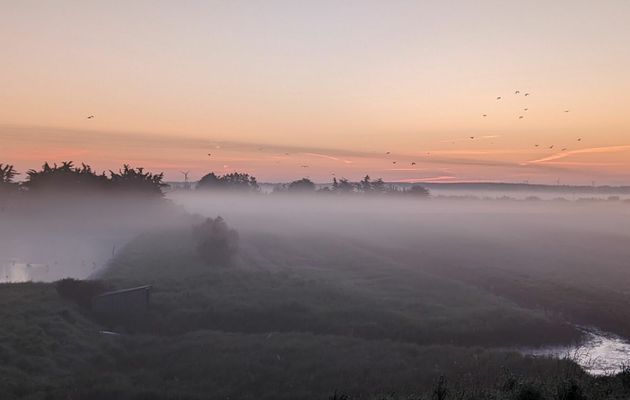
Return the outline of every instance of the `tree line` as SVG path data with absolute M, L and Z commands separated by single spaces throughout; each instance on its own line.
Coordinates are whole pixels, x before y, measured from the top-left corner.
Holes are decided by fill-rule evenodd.
M 0 196 L 4 197 L 8 194 L 22 192 L 33 193 L 52 192 L 56 191 L 67 193 L 90 191 L 139 194 L 157 196 L 161 196 L 166 185 L 163 173 L 150 173 L 141 168 L 135 168 L 125 164 L 120 170 L 97 173 L 89 164 L 76 165 L 71 161 L 64 161 L 60 165 L 44 163 L 41 168 L 28 170 L 24 182 L 16 182 L 16 178 L 19 174 L 12 164 L 0 164 Z M 367 174 L 360 182 L 351 182 L 344 178 L 334 178 L 331 184 L 318 187 L 310 178 L 304 178 L 275 186 L 272 193 L 319 193 L 381 195 L 409 195 L 419 197 L 428 197 L 431 193 L 421 185 L 414 185 L 407 189 L 402 189 L 392 185 L 387 185 L 381 178 L 373 179 Z M 236 172 L 220 175 L 211 172 L 201 178 L 196 186 L 196 190 L 221 190 L 254 193 L 259 193 L 261 190 L 256 177 L 243 173 Z
M 345 178 L 338 179 L 335 177 L 330 185 L 326 185 L 319 187 L 311 180 L 305 177 L 291 182 L 275 185 L 272 194 L 287 193 L 319 193 L 381 195 L 407 195 L 421 197 L 430 197 L 430 192 L 421 185 L 414 185 L 407 189 L 402 189 L 392 185 L 387 185 L 382 178 L 373 179 L 367 174 L 360 182 L 351 182 Z M 196 186 L 196 190 L 221 190 L 257 193 L 261 190 L 256 178 L 248 174 L 236 172 L 224 175 L 218 175 L 212 172 L 200 178 Z
M 95 191 L 101 193 L 128 193 L 155 196 L 163 196 L 162 188 L 167 186 L 163 180 L 163 173 L 156 174 L 146 171 L 142 168 L 135 168 L 126 164 L 117 171 L 110 170 L 106 172 L 97 173 L 90 165 L 84 164 L 76 167 L 72 161 L 66 161 L 59 164 L 44 163 L 40 169 L 32 169 L 26 172 L 26 180 L 18 183 L 15 179 L 19 174 L 12 164 L 0 164 L 0 195 L 20 192 L 27 193 L 61 192 L 66 193 Z

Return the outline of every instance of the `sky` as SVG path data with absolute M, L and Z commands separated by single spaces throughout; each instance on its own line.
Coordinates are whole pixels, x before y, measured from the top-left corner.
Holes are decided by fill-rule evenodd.
M 309 177 L 318 182 L 329 182 L 333 176 L 357 179 L 366 174 L 390 181 L 431 182 L 489 181 L 582 184 L 630 184 L 630 2 L 625 0 L 579 1 L 511 1 L 507 0 L 451 1 L 185 1 L 68 1 L 0 0 L 0 163 L 14 164 L 21 172 L 48 162 L 71 160 L 88 163 L 100 170 L 117 169 L 124 163 L 165 173 L 168 180 L 182 180 L 181 171 L 190 171 L 191 180 L 210 172 L 248 172 L 266 183 Z

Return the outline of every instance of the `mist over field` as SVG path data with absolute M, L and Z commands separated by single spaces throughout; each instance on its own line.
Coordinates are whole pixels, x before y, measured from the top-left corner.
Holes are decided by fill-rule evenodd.
M 35 200 L 29 199 L 12 205 L 0 212 L 0 257 L 2 268 L 14 262 L 27 263 L 37 266 L 37 275 L 34 280 L 52 281 L 66 277 L 85 278 L 100 268 L 104 267 L 109 259 L 131 239 L 141 233 L 154 229 L 163 229 L 176 224 L 182 224 L 177 220 L 178 212 L 150 199 L 130 197 L 126 200 L 111 198 L 95 193 L 91 195 L 66 194 L 61 196 L 53 194 L 45 195 Z
M 625 243 L 630 237 L 630 205 L 619 201 L 586 202 L 548 201 L 465 200 L 453 198 L 419 200 L 413 199 L 365 198 L 354 196 L 278 195 L 255 195 L 175 191 L 166 195 L 178 208 L 138 198 L 122 203 L 98 196 L 73 198 L 71 194 L 61 200 L 55 197 L 39 199 L 36 205 L 20 205 L 2 213 L 0 251 L 3 261 L 14 259 L 49 266 L 49 274 L 43 280 L 50 281 L 66 277 L 85 278 L 100 268 L 131 239 L 140 233 L 184 225 L 186 212 L 212 217 L 221 216 L 242 235 L 242 258 L 253 252 L 274 253 L 274 247 L 303 246 L 310 241 L 317 245 L 323 257 L 328 246 L 355 245 L 372 252 L 396 258 L 396 262 L 413 269 L 467 268 L 513 270 L 522 273 L 566 273 L 569 281 L 573 273 L 586 274 L 593 280 L 609 279 L 611 284 L 621 287 L 628 283 L 624 270 L 629 252 Z M 273 260 L 256 260 L 268 267 L 273 267 Z
M 435 195 L 419 185 L 400 188 L 377 179 L 351 183 L 345 180 L 317 189 L 308 178 L 277 186 L 270 192 L 261 191 L 255 179 L 246 174 L 209 175 L 196 185 L 164 187 L 162 176 L 129 167 L 105 175 L 68 163 L 31 171 L 25 183 L 4 182 L 0 225 L 1 297 L 15 305 L 2 311 L 10 322 L 23 312 L 36 313 L 41 331 L 34 333 L 32 323 L 6 324 L 5 373 L 12 376 L 6 389 L 21 399 L 20 392 L 38 394 L 49 384 L 61 396 L 64 392 L 37 364 L 42 354 L 64 372 L 62 381 L 79 387 L 86 396 L 105 393 L 117 398 L 156 397 L 163 390 L 204 398 L 207 393 L 223 392 L 245 398 L 322 398 L 342 387 L 343 396 L 372 398 L 405 387 L 405 393 L 450 390 L 511 396 L 540 385 L 552 392 L 558 384 L 596 394 L 605 389 L 596 382 L 609 377 L 613 386 L 625 379 L 623 363 L 630 352 L 630 311 L 624 306 L 629 300 L 630 204 L 621 197 L 591 197 L 579 200 Z M 116 385 L 90 385 L 64 357 L 71 353 L 89 378 L 113 368 L 120 373 Z M 146 297 L 129 298 L 110 310 L 100 302 L 146 289 Z M 224 380 L 209 380 L 190 369 L 202 361 L 205 370 L 224 375 Z M 562 354 L 587 348 L 599 361 L 577 355 L 567 358 Z M 34 371 L 38 383 L 17 373 L 25 369 Z M 28 336 L 31 348 L 22 348 L 22 336 Z M 540 370 L 548 371 L 546 379 L 534 378 Z M 85 362 L 87 356 L 102 359 L 103 363 Z M 175 377 L 157 385 L 158 376 Z M 175 363 L 156 361 L 178 357 Z M 506 390 L 506 379 L 516 382 Z
M 0 400 L 630 400 L 630 1 L 365 0 L 95 1 L 0 1 Z
M 611 202 L 474 201 L 441 199 L 415 200 L 313 196 L 244 196 L 224 194 L 203 194 L 181 192 L 168 196 L 176 203 L 193 212 L 209 216 L 222 215 L 241 233 L 244 250 L 277 253 L 273 247 L 318 246 L 319 255 L 326 256 L 328 246 L 369 251 L 411 269 L 437 272 L 458 269 L 510 271 L 525 276 L 551 276 L 569 282 L 577 276 L 621 288 L 629 283 L 626 268 L 630 250 L 626 245 L 630 237 L 630 204 L 617 201 Z M 265 244 L 258 243 L 264 238 Z

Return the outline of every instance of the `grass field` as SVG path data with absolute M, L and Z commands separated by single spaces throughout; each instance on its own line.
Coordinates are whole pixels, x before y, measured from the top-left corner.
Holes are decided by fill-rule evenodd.
M 580 336 L 570 323 L 581 314 L 586 321 L 611 321 L 618 332 L 623 329 L 624 299 L 621 289 L 624 273 L 609 263 L 595 279 L 588 279 L 587 254 L 579 268 L 584 274 L 571 274 L 567 264 L 555 263 L 577 241 L 555 242 L 556 256 L 543 248 L 539 257 L 508 258 L 509 243 L 500 245 L 501 252 L 482 251 L 487 238 L 472 235 L 465 228 L 456 235 L 443 227 L 419 232 L 411 245 L 398 237 L 379 245 L 362 237 L 318 231 L 241 230 L 240 250 L 230 265 L 208 266 L 196 252 L 191 228 L 173 227 L 139 235 L 122 249 L 98 277 L 111 287 L 121 288 L 147 284 L 153 285 L 150 311 L 146 317 L 134 320 L 103 320 L 59 297 L 53 283 L 0 284 L 0 391 L 2 399 L 359 399 L 622 399 L 630 396 L 630 371 L 614 377 L 589 377 L 572 361 L 527 357 L 503 349 L 516 346 L 574 342 Z M 540 259 L 524 273 L 519 266 Z M 104 329 L 121 333 L 117 336 L 99 334 Z M 605 285 L 616 277 L 620 288 Z M 457 253 L 447 251 L 457 238 Z M 583 240 L 598 248 L 590 236 Z M 610 260 L 622 259 L 623 250 Z M 559 280 L 563 272 L 571 279 Z
M 241 333 L 202 329 L 171 335 L 144 334 L 113 336 L 99 334 L 100 326 L 90 320 L 74 305 L 61 300 L 52 285 L 27 283 L 0 285 L 0 299 L 4 305 L 0 330 L 0 390 L 3 399 L 182 399 L 191 398 L 296 399 L 327 398 L 336 392 L 363 398 L 379 398 L 396 393 L 402 398 L 412 395 L 431 395 L 442 376 L 447 376 L 449 392 L 457 397 L 494 392 L 512 396 L 544 382 L 549 392 L 577 382 L 586 388 L 597 387 L 570 361 L 524 358 L 518 354 L 487 350 L 481 348 L 417 344 L 300 332 Z M 622 390 L 619 381 L 613 381 L 605 387 Z

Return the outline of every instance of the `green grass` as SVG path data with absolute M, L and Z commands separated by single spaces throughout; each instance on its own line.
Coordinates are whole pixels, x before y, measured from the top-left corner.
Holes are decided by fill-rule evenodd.
M 2 398 L 23 397 L 35 392 L 45 391 L 63 382 L 69 382 L 77 371 L 85 373 L 95 373 L 103 367 L 113 367 L 115 357 L 122 349 L 118 342 L 98 333 L 101 328 L 81 314 L 76 305 L 63 302 L 58 296 L 53 285 L 40 283 L 25 283 L 23 284 L 4 284 L 0 285 L 0 347 L 0 391 Z
M 297 399 L 326 398 L 336 391 L 360 398 L 374 398 L 392 393 L 409 394 L 429 393 L 441 376 L 448 376 L 454 388 L 500 388 L 507 372 L 516 377 L 570 375 L 587 382 L 587 378 L 570 362 L 524 358 L 516 354 L 471 347 L 467 348 L 441 345 L 427 346 L 383 340 L 368 340 L 341 336 L 298 333 L 250 334 L 203 330 L 168 336 L 143 334 L 114 337 L 98 334 L 99 326 L 85 317 L 74 305 L 63 301 L 58 297 L 52 284 L 0 284 L 0 300 L 4 305 L 0 330 L 0 391 L 3 399 L 84 399 L 181 399 L 186 398 Z
M 103 276 L 109 283 L 121 287 L 143 284 L 154 284 L 152 315 L 147 330 L 169 335 L 199 329 L 208 329 L 249 333 L 286 332 L 306 332 L 376 339 L 384 339 L 421 344 L 496 345 L 531 345 L 554 342 L 567 342 L 577 339 L 578 333 L 563 321 L 551 319 L 542 312 L 524 308 L 470 285 L 421 271 L 402 267 L 375 251 L 349 243 L 335 243 L 310 240 L 269 242 L 269 237 L 247 237 L 248 247 L 241 249 L 241 258 L 231 267 L 208 267 L 196 255 L 187 232 L 173 231 L 137 238 L 117 257 Z
M 335 394 L 337 399 L 431 399 L 445 392 L 445 399 L 580 399 L 576 393 L 592 398 L 621 399 L 628 394 L 622 375 L 612 378 L 587 377 L 572 361 L 531 358 L 482 346 L 533 343 L 549 332 L 552 341 L 572 340 L 575 331 L 541 312 L 525 308 L 473 285 L 423 270 L 407 268 L 385 254 L 355 243 L 306 238 L 276 242 L 273 237 L 252 236 L 244 238 L 240 256 L 232 266 L 207 267 L 196 255 L 188 231 L 176 230 L 144 235 L 126 245 L 102 277 L 108 284 L 122 288 L 140 284 L 154 284 L 149 317 L 135 321 L 97 321 L 89 312 L 59 298 L 52 284 L 0 284 L 0 399 L 326 399 Z M 105 328 L 121 332 L 122 336 L 108 336 L 97 333 Z M 439 382 L 446 377 L 446 391 Z

